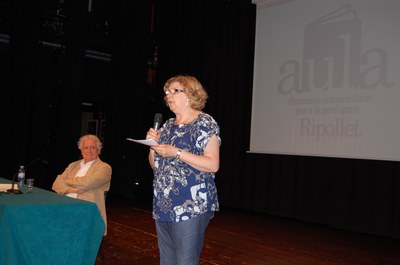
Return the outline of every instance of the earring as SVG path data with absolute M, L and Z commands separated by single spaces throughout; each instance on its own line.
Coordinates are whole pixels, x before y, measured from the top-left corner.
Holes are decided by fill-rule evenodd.
M 187 99 L 186 105 L 187 107 L 189 103 L 189 99 Z

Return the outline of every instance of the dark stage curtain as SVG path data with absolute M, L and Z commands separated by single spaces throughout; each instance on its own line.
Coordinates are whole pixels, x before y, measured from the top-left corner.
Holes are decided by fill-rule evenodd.
M 243 180 L 250 176 L 245 176 L 245 160 L 248 147 L 251 110 L 252 82 L 255 29 L 255 6 L 248 1 L 210 1 L 163 1 L 159 6 L 158 22 L 156 26 L 160 40 L 160 48 L 159 65 L 160 69 L 159 80 L 166 80 L 169 76 L 181 73 L 187 73 L 197 76 L 209 92 L 209 100 L 204 111 L 214 116 L 221 128 L 222 143 L 221 148 L 221 169 L 217 175 L 217 182 L 220 196 L 220 200 L 223 205 L 234 205 L 238 198 Z
M 177 74 L 190 74 L 199 78 L 209 92 L 209 101 L 204 111 L 213 115 L 221 127 L 223 142 L 221 151 L 222 165 L 217 181 L 221 183 L 220 188 L 222 202 L 230 200 L 230 196 L 236 197 L 235 185 L 240 184 L 234 179 L 240 169 L 243 173 L 245 153 L 247 149 L 250 121 L 250 113 L 255 23 L 255 6 L 249 1 L 155 1 L 146 7 L 132 2 L 112 4 L 116 17 L 112 26 L 114 30 L 113 47 L 113 87 L 108 138 L 113 142 L 107 144 L 111 149 L 114 171 L 118 177 L 113 180 L 114 191 L 134 197 L 139 193 L 146 193 L 149 199 L 151 194 L 152 173 L 147 161 L 148 148 L 125 141 L 126 137 L 141 139 L 152 124 L 155 112 L 162 112 L 165 120 L 173 115 L 167 108 L 163 100 L 163 84 L 170 77 Z M 153 60 L 157 51 L 157 62 L 152 72 L 152 82 L 148 82 L 148 62 Z M 234 162 L 238 167 L 231 167 Z
M 76 142 L 80 135 L 82 109 L 81 105 L 85 89 L 84 85 L 85 75 L 85 51 L 87 28 L 87 1 L 67 1 L 63 7 L 66 15 L 62 28 L 65 33 L 62 39 L 47 39 L 44 28 L 44 13 L 43 6 L 47 1 L 26 1 L 21 2 L 9 1 L 9 11 L 10 25 L 6 62 L 3 62 L 5 70 L 0 78 L 5 81 L 2 89 L 1 106 L 4 117 L 3 132 L 5 141 L 2 151 L 5 161 L 3 170 L 5 177 L 13 175 L 20 164 L 26 165 L 38 158 L 48 162 L 36 163 L 34 167 L 27 169 L 28 176 L 35 178 L 36 185 L 49 189 L 56 175 L 60 173 L 66 167 L 68 163 L 79 158 Z M 52 42 L 52 45 L 45 44 Z
M 20 2 L 10 1 L 7 6 L 8 16 L 10 26 L 7 32 L 9 35 L 9 42 L 6 49 L 7 55 L 2 63 L 4 71 L 1 71 L 1 78 L 2 84 L 1 95 L 2 131 L 3 146 L 2 151 L 3 165 L 2 170 L 3 176 L 11 178 L 20 164 L 26 165 L 35 159 L 44 156 L 45 151 L 44 149 L 47 142 L 47 111 L 48 105 L 46 101 L 46 96 L 49 92 L 46 88 L 39 86 L 37 82 L 38 66 L 40 62 L 38 41 L 39 37 L 40 13 L 40 4 L 34 1 L 26 1 Z M 46 123 L 45 127 L 40 127 L 42 122 Z
M 396 238 L 400 238 L 399 222 L 400 214 L 399 208 L 400 202 L 400 181 L 399 177 L 400 169 L 400 162 L 333 158 L 273 155 L 248 154 L 246 161 L 247 167 L 246 177 L 248 181 L 243 181 L 241 196 L 237 205 L 251 210 L 330 226 L 335 228 Z M 249 194 L 256 194 L 256 196 L 249 196 Z
M 136 198 L 146 193 L 147 198 L 151 197 L 151 186 L 152 180 L 150 167 L 148 166 L 147 157 L 148 148 L 128 142 L 125 138 L 143 139 L 148 128 L 152 126 L 154 113 L 157 111 L 151 89 L 146 82 L 147 78 L 148 62 L 152 56 L 153 44 L 150 30 L 152 5 L 152 1 L 127 1 L 111 1 L 111 27 L 112 41 L 111 82 L 109 94 L 107 101 L 107 132 L 105 143 L 107 147 L 106 152 L 113 169 L 112 192 L 131 198 Z

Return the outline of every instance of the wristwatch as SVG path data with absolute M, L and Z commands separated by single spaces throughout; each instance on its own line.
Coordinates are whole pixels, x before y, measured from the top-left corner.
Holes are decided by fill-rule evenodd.
M 178 149 L 176 155 L 175 159 L 176 158 L 178 160 L 179 160 L 182 153 L 182 149 Z

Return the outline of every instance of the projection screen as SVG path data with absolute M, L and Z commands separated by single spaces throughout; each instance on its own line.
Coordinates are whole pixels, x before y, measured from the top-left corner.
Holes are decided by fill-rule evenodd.
M 275 5 L 263 5 L 257 2 L 256 36 L 250 148 L 249 152 L 314 156 L 353 158 L 400 161 L 400 15 L 400 0 L 287 0 Z

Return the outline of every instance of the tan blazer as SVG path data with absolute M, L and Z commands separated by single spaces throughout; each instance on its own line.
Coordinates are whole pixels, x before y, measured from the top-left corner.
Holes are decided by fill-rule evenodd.
M 107 222 L 105 202 L 105 197 L 104 193 L 110 189 L 110 185 L 112 172 L 112 169 L 110 165 L 104 162 L 98 157 L 88 170 L 84 177 L 75 177 L 80 167 L 81 160 L 76 161 L 69 164 L 62 174 L 58 175 L 52 186 L 52 189 L 59 194 L 66 194 L 66 191 L 72 186 L 83 188 L 85 192 L 78 194 L 78 199 L 80 199 L 96 203 L 103 219 L 106 227 L 104 235 L 107 235 Z

